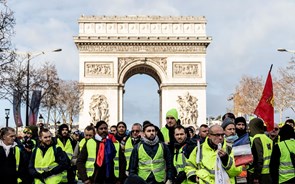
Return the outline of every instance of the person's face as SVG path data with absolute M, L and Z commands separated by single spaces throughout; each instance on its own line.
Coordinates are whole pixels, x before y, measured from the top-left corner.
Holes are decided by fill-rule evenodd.
M 175 121 L 174 117 L 170 116 L 168 117 L 166 117 L 166 122 L 168 127 L 172 127 L 176 126 L 176 119 Z
M 183 143 L 186 139 L 187 137 L 185 133 L 185 130 L 181 128 L 182 129 L 176 128 L 174 134 L 175 140 L 179 143 Z
M 156 135 L 155 127 L 151 126 L 148 127 L 147 126 L 144 132 L 145 139 L 146 138 L 149 140 L 154 140 Z
M 132 126 L 131 135 L 132 138 L 136 138 L 140 137 L 141 130 L 139 125 L 134 125 L 136 126 Z
M 202 138 L 206 138 L 207 137 L 209 128 L 207 127 L 208 128 L 204 127 L 200 127 L 199 132 L 199 136 Z
M 61 132 L 63 137 L 66 137 L 68 134 L 68 129 L 67 128 L 63 128 Z
M 52 140 L 51 137 L 51 133 L 49 132 L 42 132 L 42 134 L 40 138 L 39 136 L 40 142 L 44 145 L 50 145 Z
M 97 129 L 97 131 L 98 135 L 102 137 L 103 139 L 107 137 L 108 133 L 108 126 L 105 124 L 100 125 Z
M 271 132 L 270 130 L 270 134 L 272 137 L 276 137 L 279 133 L 279 127 L 276 125 L 275 125 L 273 130 Z
M 110 130 L 111 133 L 115 135 L 117 132 L 116 127 L 111 127 Z
M 235 125 L 233 124 L 229 124 L 228 127 L 227 125 L 224 131 L 224 132 L 227 137 L 230 136 L 235 135 Z
M 3 137 L 3 143 L 6 145 L 13 145 L 16 137 L 16 133 L 13 131 L 9 130 Z
M 219 143 L 223 143 L 224 139 L 224 131 L 222 127 L 213 127 L 212 129 L 212 133 L 210 133 L 209 132 L 208 137 L 212 142 L 213 144 L 218 145 Z
M 79 140 L 79 135 L 77 134 L 73 134 L 73 138 L 77 141 Z
M 84 130 L 84 136 L 86 140 L 90 139 L 94 137 L 94 131 L 92 130 Z
M 125 126 L 122 124 L 120 124 L 117 126 L 118 134 L 122 135 L 125 134 L 126 130 Z
M 246 127 L 244 123 L 242 122 L 238 122 L 236 125 L 236 129 L 243 130 L 245 130 L 245 126 Z

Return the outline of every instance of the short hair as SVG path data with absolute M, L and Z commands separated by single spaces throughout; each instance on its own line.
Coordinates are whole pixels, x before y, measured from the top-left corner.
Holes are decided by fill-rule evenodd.
M 202 128 L 200 127 L 208 128 L 208 125 L 207 124 L 203 124 L 199 127 Z
M 42 137 L 43 133 L 47 133 L 47 132 L 51 133 L 49 129 L 45 128 L 41 129 L 40 129 L 39 133 L 39 137 Z
M 117 129 L 119 125 L 122 124 L 127 130 L 127 126 L 125 122 L 121 121 L 117 123 Z
M 235 115 L 233 113 L 229 112 L 225 114 L 222 116 L 222 120 L 223 122 L 225 118 L 228 118 L 235 119 Z
M 139 126 L 141 131 L 142 129 L 142 125 L 139 123 L 134 123 L 131 128 L 134 126 Z
M 15 132 L 15 130 L 13 128 L 9 127 L 3 127 L 5 128 L 1 128 L 0 135 L 0 139 L 3 140 L 4 136 L 10 131 Z
M 95 134 L 95 128 L 94 127 L 89 125 L 90 126 L 85 126 L 87 127 L 83 130 L 86 131 L 84 130 L 91 131 L 92 130 Z
M 97 122 L 95 128 L 97 129 L 103 124 L 107 125 L 108 127 L 108 125 L 105 121 L 101 120 Z
M 174 129 L 175 132 L 175 129 L 183 129 L 186 133 L 186 128 L 185 127 L 181 125 L 177 125 Z
M 110 129 L 113 128 L 117 129 L 117 126 L 116 125 L 112 125 L 110 128 Z

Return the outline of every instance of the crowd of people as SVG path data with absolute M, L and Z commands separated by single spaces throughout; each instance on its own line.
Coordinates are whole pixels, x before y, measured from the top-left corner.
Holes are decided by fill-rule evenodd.
M 222 118 L 222 124 L 209 126 L 204 124 L 197 128 L 193 126 L 185 127 L 181 125 L 177 110 L 173 108 L 166 113 L 166 124 L 161 129 L 149 121 L 133 124 L 128 134 L 127 125 L 122 121 L 110 127 L 105 121 L 99 121 L 94 125 L 87 126 L 83 132 L 75 131 L 71 133 L 67 124 L 59 125 L 57 136 L 53 137 L 51 131 L 45 128 L 35 129 L 28 127 L 23 130 L 23 137 L 18 138 L 14 129 L 9 127 L 2 128 L 0 134 L 0 174 L 1 182 L 12 184 L 21 183 L 25 184 L 40 183 L 53 184 L 62 183 L 75 184 L 79 182 L 86 184 L 158 184 L 221 183 L 251 183 L 258 184 L 295 183 L 295 145 L 294 120 L 288 119 L 282 127 L 275 126 L 272 131 L 267 132 L 263 120 L 254 117 L 248 124 L 244 117 L 236 117 L 231 113 L 226 113 Z M 238 145 L 242 140 L 246 140 L 242 146 Z

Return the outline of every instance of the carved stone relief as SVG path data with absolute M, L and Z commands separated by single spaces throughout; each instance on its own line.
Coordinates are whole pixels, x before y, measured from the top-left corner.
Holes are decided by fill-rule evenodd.
M 90 111 L 89 112 L 91 119 L 91 123 L 96 124 L 96 122 L 102 120 L 108 123 L 109 119 L 109 110 L 107 98 L 103 95 L 102 95 L 96 94 L 98 95 L 93 95 L 91 98 L 91 100 L 89 108 Z
M 101 63 L 85 62 L 85 77 L 112 77 L 113 75 L 113 63 L 109 62 Z
M 197 103 L 198 99 L 195 97 L 189 94 L 189 92 L 188 92 L 183 96 L 178 96 L 177 102 L 178 102 L 180 108 L 179 115 L 180 120 L 183 125 L 197 125 L 198 112 L 197 107 L 198 107 Z
M 85 44 L 87 45 L 82 44 L 78 44 L 77 46 L 81 52 L 86 52 L 107 53 L 125 53 L 123 54 L 130 53 L 175 53 L 189 54 L 204 53 L 205 51 L 204 46 L 200 46 L 192 44 L 184 45 L 159 45 L 155 44 L 155 45 L 150 44 L 146 44 L 132 45 L 133 44 L 127 45 L 119 45 L 121 44 L 108 45 L 94 44 L 96 45 Z
M 120 74 L 122 70 L 129 64 L 133 62 L 140 61 L 142 61 L 144 63 L 149 61 L 150 62 L 154 63 L 160 67 L 160 69 L 161 67 L 166 74 L 167 70 L 167 58 L 165 57 L 162 58 L 158 57 L 138 58 L 140 57 L 128 57 L 124 58 L 118 58 L 119 63 L 118 64 L 118 71 Z
M 192 77 L 198 77 L 198 78 L 202 77 L 201 70 L 201 63 L 199 62 L 195 63 L 191 62 L 173 62 L 173 77 Z

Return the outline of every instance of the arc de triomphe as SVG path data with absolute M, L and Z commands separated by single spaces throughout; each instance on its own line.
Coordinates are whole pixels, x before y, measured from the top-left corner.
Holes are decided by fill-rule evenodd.
M 81 89 L 81 98 L 79 120 L 80 129 L 82 129 L 90 123 L 95 123 L 99 120 L 105 120 L 111 125 L 123 120 L 123 105 L 124 85 L 127 80 L 134 75 L 139 74 L 146 74 L 152 77 L 159 85 L 160 122 L 165 123 L 165 113 L 171 108 L 177 108 L 181 120 L 183 125 L 205 123 L 206 119 L 206 61 L 205 63 L 206 50 L 212 39 L 206 35 L 206 17 L 183 16 L 81 16 L 78 21 L 79 25 L 79 35 L 74 37 L 75 43 L 79 51 L 79 81 Z

